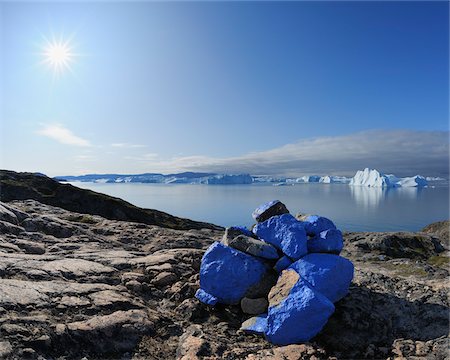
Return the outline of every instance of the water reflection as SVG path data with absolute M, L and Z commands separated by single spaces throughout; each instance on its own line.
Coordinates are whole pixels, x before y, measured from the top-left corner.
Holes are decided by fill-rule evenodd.
M 393 189 L 398 192 L 398 194 L 405 198 L 410 198 L 408 199 L 414 200 L 418 198 L 424 190 L 424 188 L 420 187 L 401 187 L 399 188 Z
M 388 199 L 394 199 L 399 197 L 406 198 L 413 200 L 417 199 L 419 195 L 423 190 L 422 188 L 411 187 L 387 188 L 374 187 L 356 186 L 350 186 L 351 195 L 355 202 L 360 206 L 366 209 L 371 208 L 375 208 L 379 207 L 380 203 L 385 201 Z
M 372 187 L 358 186 L 349 186 L 352 198 L 358 205 L 364 208 L 369 208 L 378 207 L 380 203 L 383 199 L 387 197 L 387 193 L 389 192 L 389 188 Z

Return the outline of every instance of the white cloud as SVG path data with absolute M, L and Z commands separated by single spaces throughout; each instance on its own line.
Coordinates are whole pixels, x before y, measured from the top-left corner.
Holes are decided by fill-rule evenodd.
M 449 166 L 449 132 L 445 131 L 379 130 L 372 130 L 341 136 L 306 139 L 267 151 L 250 153 L 242 156 L 226 158 L 215 158 L 203 156 L 178 157 L 165 164 L 167 171 L 180 170 L 222 172 L 230 173 L 243 172 L 272 175 L 330 174 L 353 175 L 357 170 L 366 167 L 376 168 L 387 173 L 394 173 L 400 176 L 420 174 L 431 176 L 436 175 L 448 176 Z
M 41 129 L 36 132 L 40 135 L 45 136 L 57 141 L 63 144 L 76 146 L 87 147 L 91 146 L 89 141 L 78 136 L 74 134 L 68 129 L 61 125 L 57 124 L 55 125 L 46 125 Z
M 112 143 L 111 145 L 112 147 L 121 148 L 143 148 L 147 147 L 147 145 L 139 144 L 120 143 L 119 143 Z

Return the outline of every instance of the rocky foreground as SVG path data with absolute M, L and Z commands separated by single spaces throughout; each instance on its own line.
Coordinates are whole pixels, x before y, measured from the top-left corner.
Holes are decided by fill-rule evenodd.
M 372 358 L 449 359 L 448 348 L 449 319 L 448 304 L 448 238 L 442 237 L 449 224 L 445 222 L 426 228 L 433 233 L 346 233 L 344 256 L 352 260 L 355 266 L 355 277 L 348 296 L 336 303 L 336 310 L 322 332 L 311 343 L 278 347 L 257 336 L 244 334 L 238 329 L 247 316 L 237 306 L 210 308 L 195 299 L 194 294 L 199 287 L 199 264 L 204 251 L 212 242 L 221 238 L 224 232 L 213 228 L 181 230 L 140 223 L 105 219 L 101 216 L 76 213 L 33 200 L 14 200 L 0 205 L 0 358 L 13 359 L 176 359 L 347 359 Z

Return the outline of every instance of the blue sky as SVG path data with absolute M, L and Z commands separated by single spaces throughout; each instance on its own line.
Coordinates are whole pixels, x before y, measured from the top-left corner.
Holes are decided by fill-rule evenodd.
M 449 34 L 448 2 L 405 2 L 154 2 L 44 3 L 0 2 L 1 59 L 0 70 L 1 167 L 21 171 L 38 171 L 53 175 L 107 172 L 128 173 L 181 171 L 185 170 L 295 175 L 314 173 L 350 174 L 362 167 L 369 166 L 400 175 L 448 175 Z M 45 58 L 46 40 L 52 38 L 68 40 L 74 55 L 70 70 L 63 71 L 56 77 L 51 66 L 40 64 Z

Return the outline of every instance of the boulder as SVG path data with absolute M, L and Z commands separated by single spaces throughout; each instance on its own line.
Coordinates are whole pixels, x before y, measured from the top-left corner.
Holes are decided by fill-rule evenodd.
M 330 229 L 336 229 L 335 224 L 329 219 L 321 216 L 315 215 L 311 215 L 307 216 L 300 216 L 301 221 L 303 221 L 304 225 L 307 235 L 312 236 L 317 236 L 323 231 Z
M 286 207 L 283 203 L 278 200 L 273 200 L 258 207 L 252 214 L 252 216 L 258 223 L 263 222 L 274 216 L 290 213 Z
M 16 215 L 9 209 L 6 207 L 1 203 L 0 204 L 0 220 L 10 223 L 14 225 L 18 225 L 20 223 L 19 222 Z
M 288 257 L 287 256 L 283 256 L 278 260 L 274 266 L 274 270 L 275 270 L 279 273 L 283 270 L 290 266 L 292 264 L 292 260 Z
M 250 333 L 259 334 L 264 334 L 266 330 L 267 326 L 267 314 L 261 314 L 261 315 L 249 318 L 249 319 L 243 322 L 240 328 L 240 330 Z
M 339 254 L 343 248 L 343 240 L 342 231 L 335 229 L 330 229 L 321 232 L 320 234 L 308 239 L 307 245 L 309 253 L 332 253 Z
M 217 298 L 217 302 L 227 304 L 238 304 L 239 302 L 253 286 L 257 285 L 268 271 L 268 267 L 261 261 L 256 258 L 218 242 L 214 242 L 208 249 L 202 258 L 200 272 L 200 286 L 203 292 Z M 203 297 L 200 297 L 201 302 Z
M 205 304 L 213 306 L 217 304 L 218 300 L 218 298 L 206 292 L 202 289 L 200 287 L 195 294 L 195 297 L 199 300 Z
M 268 259 L 278 259 L 279 257 L 277 249 L 268 243 L 264 241 L 243 235 L 239 235 L 231 240 L 227 241 L 226 245 L 227 245 L 233 248 L 254 256 L 263 258 Z
M 274 344 L 281 345 L 285 345 L 308 341 L 319 333 L 326 323 L 334 311 L 334 305 L 324 295 L 312 288 L 308 282 L 302 279 L 292 270 L 284 270 L 276 285 L 269 295 L 269 306 L 267 320 L 267 327 L 265 333 L 268 340 Z
M 443 220 L 445 221 L 441 221 L 430 224 L 424 227 L 421 231 L 422 232 L 428 233 L 436 236 L 444 243 L 448 245 L 450 240 L 449 233 L 450 225 L 450 221 L 448 220 Z
M 353 278 L 354 271 L 354 267 L 351 261 L 337 255 L 331 254 L 313 253 L 305 256 L 301 259 L 293 263 L 288 269 L 294 270 L 316 290 L 321 293 L 334 303 L 344 297 L 348 292 L 350 284 Z
M 302 223 L 289 214 L 282 214 L 284 215 L 274 216 L 267 220 L 257 224 L 252 231 L 261 239 L 271 244 L 277 248 L 283 251 L 284 254 L 295 260 L 296 260 L 303 256 L 307 253 L 307 239 L 305 229 Z
M 249 230 L 245 227 L 241 226 L 233 226 L 225 229 L 225 232 L 223 236 L 222 242 L 226 245 L 228 245 L 228 242 L 240 235 L 256 238 L 256 236 Z

